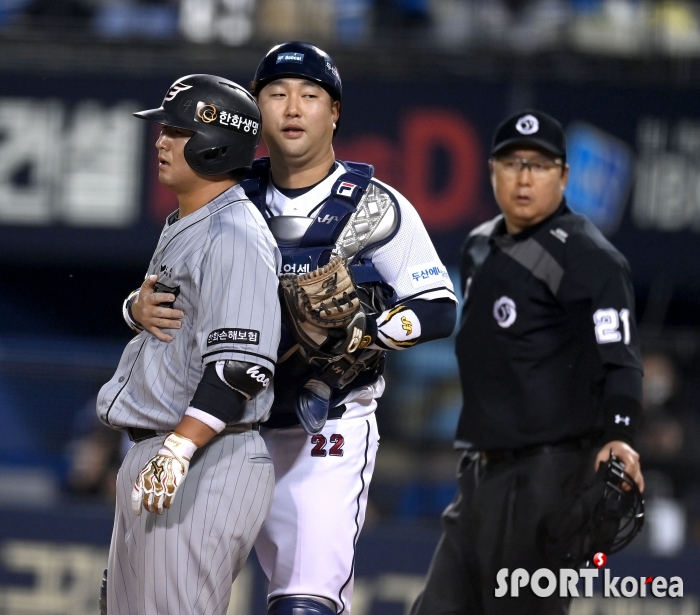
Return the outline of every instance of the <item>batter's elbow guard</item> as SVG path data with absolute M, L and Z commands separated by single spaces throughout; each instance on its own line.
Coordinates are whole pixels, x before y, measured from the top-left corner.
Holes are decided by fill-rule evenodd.
M 244 361 L 230 360 L 217 361 L 216 370 L 218 375 L 227 385 L 240 393 L 248 400 L 255 397 L 268 387 L 273 375 L 271 370 L 261 365 Z

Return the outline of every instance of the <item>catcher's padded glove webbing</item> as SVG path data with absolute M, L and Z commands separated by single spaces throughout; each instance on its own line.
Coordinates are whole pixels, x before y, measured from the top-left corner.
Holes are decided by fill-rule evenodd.
M 350 273 L 341 257 L 334 256 L 328 264 L 311 272 L 302 274 L 284 274 L 280 276 L 280 292 L 296 339 L 310 357 L 332 357 L 355 351 L 359 348 L 365 328 L 365 320 L 358 295 Z

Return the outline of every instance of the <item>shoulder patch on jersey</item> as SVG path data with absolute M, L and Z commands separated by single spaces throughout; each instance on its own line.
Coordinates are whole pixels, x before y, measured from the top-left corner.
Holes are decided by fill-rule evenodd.
M 412 267 L 407 270 L 411 280 L 412 287 L 417 289 L 444 279 L 449 279 L 449 275 L 441 262 L 436 260 L 420 264 Z
M 483 223 L 471 231 L 469 235 L 470 237 L 479 235 L 486 236 L 490 236 L 492 233 L 497 223 L 504 217 L 501 213 L 493 219 Z
M 398 225 L 400 217 L 395 200 L 389 192 L 376 182 L 371 181 L 355 212 L 350 218 L 336 244 L 336 251 L 350 263 L 357 254 L 363 249 L 377 246 L 392 236 Z
M 256 330 L 243 329 L 237 328 L 222 328 L 212 331 L 207 338 L 207 347 L 217 344 L 226 343 L 253 344 L 258 345 L 260 340 L 260 332 Z

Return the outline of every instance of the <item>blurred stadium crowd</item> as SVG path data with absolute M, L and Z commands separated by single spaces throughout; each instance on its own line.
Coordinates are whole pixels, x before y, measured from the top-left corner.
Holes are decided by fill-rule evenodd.
M 113 38 L 184 39 L 199 43 L 219 42 L 236 47 L 257 40 L 284 40 L 313 38 L 319 42 L 331 40 L 356 45 L 374 42 L 426 43 L 446 48 L 477 47 L 497 47 L 526 52 L 559 49 L 568 49 L 628 55 L 656 53 L 678 55 L 700 54 L 700 3 L 689 0 L 63 0 L 3 0 L 0 4 L 0 29 L 9 32 L 43 29 L 66 29 L 95 36 Z
M 361 49 L 385 44 L 407 49 L 417 46 L 428 54 L 446 50 L 478 53 L 481 49 L 509 51 L 510 62 L 530 53 L 565 51 L 577 54 L 594 53 L 632 59 L 649 56 L 700 56 L 700 2 L 679 0 L 0 0 L 0 40 L 49 39 L 55 34 L 80 38 L 175 44 L 181 41 L 222 46 L 264 45 L 294 38 Z M 46 506 L 55 499 L 112 503 L 115 473 L 128 444 L 121 435 L 100 426 L 95 416 L 93 395 L 110 376 L 129 332 L 126 327 L 100 341 L 93 333 L 103 325 L 62 327 L 70 341 L 28 342 L 25 335 L 38 333 L 23 307 L 35 301 L 32 284 L 18 282 L 0 302 L 0 430 L 6 442 L 0 457 L 0 506 L 14 504 L 20 491 L 25 505 Z M 633 547 L 671 556 L 688 547 L 700 547 L 700 308 L 700 296 L 696 287 L 680 311 L 664 281 L 657 280 L 643 288 L 638 317 L 643 338 L 645 426 L 638 443 L 647 482 L 648 525 L 643 539 Z M 378 414 L 382 443 L 370 498 L 368 524 L 389 522 L 436 525 L 441 508 L 453 497 L 456 456 L 450 445 L 461 404 L 452 340 L 443 340 L 390 359 L 387 378 L 390 383 Z M 23 440 L 23 431 L 43 431 L 42 438 L 55 444 L 41 459 L 12 445 Z M 58 273 L 43 287 L 39 267 L 18 267 L 13 276 L 38 277 L 39 291 L 49 297 L 58 286 Z M 94 290 L 93 280 L 100 274 L 92 262 L 72 292 L 75 298 Z M 132 289 L 121 280 L 103 308 L 118 318 L 118 298 Z M 45 408 L 53 406 L 65 408 L 50 421 Z M 64 325 L 71 309 L 60 305 Z M 6 411 L 21 406 L 22 416 Z M 27 398 L 15 397 L 20 388 Z M 688 154 L 697 163 L 696 150 Z M 49 320 L 40 327 L 53 328 Z

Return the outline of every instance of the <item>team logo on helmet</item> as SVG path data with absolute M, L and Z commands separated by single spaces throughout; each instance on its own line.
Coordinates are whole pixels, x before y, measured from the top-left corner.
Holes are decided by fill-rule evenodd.
M 503 296 L 494 303 L 493 314 L 499 326 L 503 328 L 508 328 L 515 322 L 517 315 L 515 302 L 507 296 Z
M 283 63 L 292 62 L 299 63 L 303 63 L 304 59 L 304 54 L 295 52 L 282 52 L 277 55 L 276 64 Z
M 539 122 L 536 117 L 530 114 L 520 117 L 516 123 L 515 127 L 517 131 L 524 135 L 530 135 L 538 132 L 539 128 Z
M 185 84 L 186 83 L 176 82 L 169 90 L 165 96 L 164 101 L 170 101 L 174 99 L 177 95 L 177 94 L 181 92 L 192 88 L 194 86 Z
M 197 115 L 202 121 L 206 123 L 210 123 L 214 121 L 217 117 L 217 110 L 215 106 L 210 104 L 205 104 L 200 107 L 198 103 Z
M 340 78 L 339 73 L 335 65 L 333 65 L 330 61 L 326 60 L 325 65 L 326 72 L 332 75 L 336 82 L 340 82 Z

